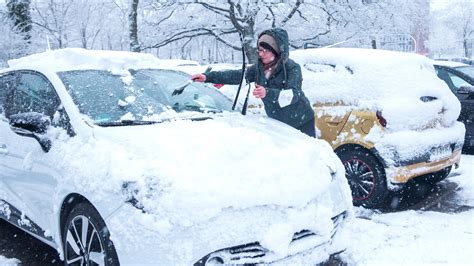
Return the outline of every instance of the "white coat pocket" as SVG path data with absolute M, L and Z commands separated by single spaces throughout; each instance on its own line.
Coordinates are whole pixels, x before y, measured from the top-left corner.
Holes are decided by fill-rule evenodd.
M 291 104 L 294 95 L 293 94 L 293 90 L 289 89 L 290 90 L 283 90 L 280 92 L 278 101 L 281 108 L 285 107 Z

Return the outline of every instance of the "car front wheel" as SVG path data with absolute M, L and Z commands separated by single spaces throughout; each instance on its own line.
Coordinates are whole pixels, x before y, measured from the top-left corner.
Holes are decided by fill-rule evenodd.
M 356 206 L 362 206 L 370 208 L 379 207 L 383 207 L 388 196 L 388 192 L 384 168 L 377 158 L 367 150 L 361 147 L 355 146 L 357 147 L 343 147 L 336 151 L 345 168 L 346 174 L 352 194 L 353 200 L 353 204 Z
M 97 211 L 89 203 L 80 203 L 74 207 L 68 216 L 63 231 L 63 243 L 64 259 L 65 265 L 118 265 L 118 260 L 116 252 L 112 242 L 110 239 L 110 235 L 104 222 Z

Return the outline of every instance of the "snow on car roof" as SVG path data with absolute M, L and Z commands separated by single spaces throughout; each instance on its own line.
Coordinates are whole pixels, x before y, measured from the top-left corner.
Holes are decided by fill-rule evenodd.
M 469 66 L 470 65 L 466 64 L 459 62 L 454 61 L 440 60 L 433 60 L 433 64 L 436 65 L 451 67 Z
M 139 68 L 154 68 L 167 64 L 156 57 L 150 54 L 129 52 L 125 51 L 95 50 L 88 50 L 80 48 L 67 48 L 57 50 L 49 50 L 45 52 L 31 55 L 8 61 L 10 68 L 18 69 L 19 68 L 28 68 L 47 69 L 54 72 L 81 69 L 98 69 L 105 70 Z
M 445 125 L 449 125 L 456 121 L 460 111 L 460 103 L 444 82 L 437 77 L 431 59 L 417 54 L 382 50 L 350 48 L 323 48 L 292 51 L 290 57 L 301 65 L 303 77 L 303 90 L 312 103 L 344 103 L 359 108 L 373 110 L 381 110 L 390 125 L 394 127 L 415 129 L 427 126 L 428 121 L 433 121 L 441 115 L 441 122 Z M 437 100 L 424 102 L 420 99 L 425 95 Z
M 381 50 L 345 48 L 325 48 L 294 51 L 290 56 L 301 65 L 304 79 L 303 87 L 308 96 L 315 102 L 335 102 L 342 101 L 348 103 L 360 103 L 361 99 L 367 101 L 381 99 L 399 94 L 411 93 L 421 96 L 432 92 L 433 88 L 439 89 L 443 84 L 432 78 L 435 74 L 434 69 L 429 59 L 419 55 Z

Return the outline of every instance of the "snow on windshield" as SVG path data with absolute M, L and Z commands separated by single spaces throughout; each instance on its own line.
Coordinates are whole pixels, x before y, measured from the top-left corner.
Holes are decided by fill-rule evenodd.
M 117 75 L 108 71 L 100 70 L 85 70 L 61 72 L 57 73 L 71 96 L 81 112 L 96 122 L 104 123 L 112 121 L 129 120 L 147 120 L 164 119 L 170 112 L 175 111 L 175 116 L 182 112 L 188 111 L 203 112 L 214 112 L 231 111 L 231 101 L 217 91 L 203 83 L 193 83 L 189 85 L 180 93 L 175 95 L 175 91 L 189 81 L 189 76 L 183 73 L 169 70 L 142 69 L 140 70 L 126 71 L 126 74 Z

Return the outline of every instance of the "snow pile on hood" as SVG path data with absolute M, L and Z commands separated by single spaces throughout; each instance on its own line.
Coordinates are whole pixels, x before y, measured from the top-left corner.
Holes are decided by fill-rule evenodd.
M 109 193 L 121 193 L 123 182 L 132 182 L 134 188 L 138 191 L 135 196 L 149 213 L 157 214 L 161 217 L 169 217 L 173 224 L 187 225 L 214 217 L 225 208 L 245 209 L 252 206 L 271 205 L 302 207 L 328 189 L 331 179 L 330 172 L 338 170 L 339 175 L 344 176 L 342 165 L 327 143 L 306 136 L 277 122 L 267 119 L 250 119 L 239 116 L 233 116 L 197 122 L 189 121 L 165 122 L 161 124 L 146 126 L 96 128 L 94 139 L 71 138 L 63 144 L 54 146 L 50 152 L 50 159 L 57 165 L 66 179 L 61 181 L 92 193 L 97 197 L 105 196 Z
M 321 49 L 298 50 L 291 53 L 291 57 L 301 65 L 303 76 L 303 90 L 312 103 L 342 103 L 363 109 L 376 110 L 381 110 L 388 123 L 387 129 L 395 131 L 405 129 L 423 129 L 439 122 L 444 126 L 449 126 L 458 118 L 460 111 L 460 103 L 443 81 L 437 78 L 431 60 L 423 56 L 415 54 L 378 50 L 347 48 L 325 48 Z

